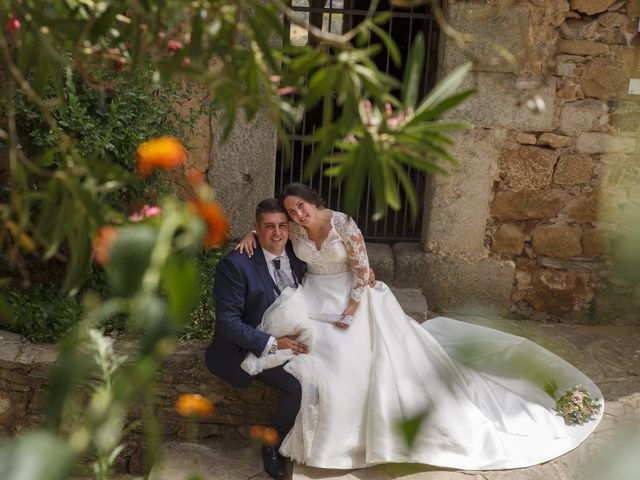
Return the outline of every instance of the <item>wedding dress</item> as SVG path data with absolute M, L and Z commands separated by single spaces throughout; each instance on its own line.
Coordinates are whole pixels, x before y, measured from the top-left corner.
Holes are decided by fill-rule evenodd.
M 387 286 L 379 281 L 374 288 L 368 287 L 368 263 L 365 246 L 357 226 L 344 214 L 332 211 L 332 230 L 319 249 L 308 238 L 305 230 L 296 224 L 290 224 L 290 236 L 297 256 L 308 264 L 303 285 L 287 295 L 282 295 L 264 317 L 264 328 L 285 320 L 288 303 L 313 329 L 313 346 L 309 354 L 295 356 L 284 367 L 302 383 L 303 400 L 294 428 L 285 439 L 280 452 L 298 462 L 316 467 L 349 469 L 391 462 L 412 462 L 459 469 L 476 470 L 524 467 L 547 461 L 574 449 L 595 429 L 602 415 L 583 425 L 567 425 L 554 411 L 555 402 L 543 389 L 545 382 L 553 378 L 561 392 L 580 384 L 602 402 L 602 394 L 596 385 L 576 368 L 552 353 L 528 340 L 492 329 L 442 317 L 419 324 L 406 315 Z M 315 320 L 319 314 L 340 314 L 346 307 L 350 297 L 360 301 L 351 326 L 342 330 L 331 323 Z M 426 414 L 412 446 L 408 448 L 398 426 L 400 421 L 414 418 Z

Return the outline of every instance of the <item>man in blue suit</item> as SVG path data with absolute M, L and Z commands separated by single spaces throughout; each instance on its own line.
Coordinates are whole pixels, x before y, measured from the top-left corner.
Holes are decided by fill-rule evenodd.
M 248 387 L 252 379 L 240 366 L 249 351 L 258 356 L 273 354 L 279 349 L 290 349 L 295 353 L 308 353 L 308 347 L 293 337 L 275 338 L 257 329 L 264 312 L 274 301 L 280 290 L 276 283 L 276 268 L 280 268 L 296 287 L 304 275 L 304 263 L 295 256 L 288 238 L 288 218 L 276 199 L 270 198 L 260 202 L 256 210 L 256 233 L 259 246 L 251 257 L 234 250 L 222 258 L 217 266 L 213 291 L 216 304 L 216 326 L 215 335 L 205 354 L 205 359 L 208 369 L 222 380 L 238 387 Z M 299 382 L 281 366 L 265 370 L 254 377 L 281 392 L 272 421 L 281 442 L 292 427 L 300 406 L 301 390 Z M 279 444 L 273 447 L 263 447 L 262 454 L 265 470 L 273 478 L 282 478 L 286 471 L 284 458 L 278 452 Z

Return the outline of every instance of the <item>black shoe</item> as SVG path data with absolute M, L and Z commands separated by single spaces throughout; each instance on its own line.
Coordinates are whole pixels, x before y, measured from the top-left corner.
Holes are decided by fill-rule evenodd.
M 262 447 L 261 451 L 264 469 L 269 476 L 275 479 L 280 479 L 284 477 L 286 473 L 286 465 L 285 458 L 281 456 L 276 448 L 272 447 Z

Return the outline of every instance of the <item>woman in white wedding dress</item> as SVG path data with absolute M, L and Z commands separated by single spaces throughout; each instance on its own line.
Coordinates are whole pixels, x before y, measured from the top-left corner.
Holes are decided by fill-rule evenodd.
M 342 213 L 323 208 L 319 196 L 303 184 L 290 184 L 279 199 L 291 219 L 289 236 L 297 256 L 308 265 L 303 284 L 292 294 L 283 296 L 265 313 L 264 326 L 278 322 L 286 310 L 296 309 L 296 314 L 310 319 L 315 339 L 309 354 L 296 356 L 284 367 L 302 382 L 303 400 L 295 425 L 281 446 L 280 453 L 302 464 L 325 468 L 350 469 L 391 462 L 409 462 L 469 470 L 504 469 L 530 466 L 553 459 L 577 447 L 597 427 L 603 408 L 590 423 L 569 426 L 554 412 L 555 401 L 543 389 L 545 382 L 553 378 L 561 392 L 582 384 L 592 396 L 602 400 L 601 392 L 589 378 L 559 357 L 528 340 L 488 328 L 441 317 L 419 324 L 406 315 L 384 282 L 368 288 L 369 265 L 363 238 L 354 221 Z M 426 414 L 410 449 L 398 426 L 404 420 L 416 418 Z M 334 323 L 312 319 L 337 313 L 342 318 Z M 252 251 L 253 238 L 248 235 L 241 245 Z

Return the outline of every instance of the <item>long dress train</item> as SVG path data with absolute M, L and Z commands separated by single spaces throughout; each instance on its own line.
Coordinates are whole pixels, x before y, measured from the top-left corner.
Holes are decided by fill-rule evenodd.
M 553 378 L 561 392 L 579 384 L 602 401 L 602 393 L 592 381 L 569 363 L 531 341 L 496 330 L 442 317 L 419 324 L 406 315 L 387 286 L 379 281 L 374 288 L 366 287 L 364 244 L 355 224 L 342 213 L 333 212 L 331 233 L 319 249 L 307 238 L 305 230 L 294 225 L 290 229 L 296 255 L 307 263 L 308 272 L 303 284 L 293 296 L 283 296 L 283 303 L 297 297 L 298 314 L 312 318 L 320 314 L 342 313 L 351 296 L 361 301 L 350 327 L 344 331 L 327 322 L 311 320 L 314 333 L 313 349 L 309 354 L 296 356 L 284 367 L 301 381 L 303 392 L 302 406 L 294 427 L 282 444 L 281 453 L 301 463 L 316 467 L 349 469 L 390 462 L 412 462 L 452 468 L 475 470 L 524 467 L 550 460 L 575 448 L 595 429 L 602 415 L 583 425 L 567 425 L 553 410 L 555 402 L 544 390 L 544 383 Z M 400 420 L 415 418 L 421 414 L 425 416 L 412 447 L 408 448 L 398 427 Z M 284 309 L 276 307 L 265 314 L 265 322 L 276 322 Z

